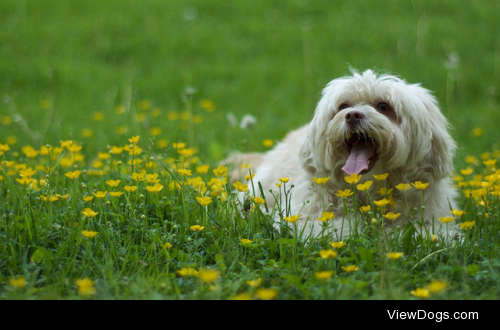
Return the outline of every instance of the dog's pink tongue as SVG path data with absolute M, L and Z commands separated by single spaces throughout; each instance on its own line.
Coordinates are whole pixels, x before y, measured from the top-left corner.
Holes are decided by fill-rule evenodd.
M 342 170 L 349 175 L 354 173 L 359 175 L 363 171 L 369 169 L 368 160 L 373 154 L 375 150 L 375 146 L 370 143 L 366 143 L 365 141 L 361 141 L 353 144 L 350 154 L 345 165 Z

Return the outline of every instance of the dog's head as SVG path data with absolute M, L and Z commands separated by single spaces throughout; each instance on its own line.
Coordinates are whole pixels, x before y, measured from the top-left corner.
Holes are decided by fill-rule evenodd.
M 352 76 L 344 77 L 333 80 L 324 89 L 309 128 L 308 137 L 301 149 L 300 155 L 303 166 L 311 173 L 339 173 L 340 169 L 347 174 L 365 174 L 376 168 L 379 173 L 395 171 L 408 173 L 410 172 L 433 179 L 440 179 L 452 173 L 455 144 L 448 132 L 448 122 L 439 110 L 436 99 L 428 91 L 417 84 L 408 84 L 401 79 L 388 75 L 377 75 L 369 70 L 361 74 L 354 72 Z

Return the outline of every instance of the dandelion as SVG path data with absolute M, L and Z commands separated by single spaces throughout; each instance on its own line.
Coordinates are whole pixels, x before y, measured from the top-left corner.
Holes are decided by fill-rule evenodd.
M 438 293 L 446 289 L 448 285 L 446 282 L 437 280 L 432 280 L 426 287 L 426 289 L 431 293 Z
M 210 197 L 196 197 L 197 200 L 199 204 L 203 206 L 207 206 L 212 203 L 212 198 Z
M 252 280 L 246 281 L 246 284 L 252 287 L 259 287 L 262 283 L 262 278 L 258 278 L 257 280 Z
M 297 222 L 301 216 L 302 215 L 297 215 L 293 216 L 285 217 L 283 219 L 288 222 L 293 223 Z
M 95 212 L 91 209 L 89 208 L 85 208 L 84 211 L 81 212 L 84 216 L 88 218 L 92 218 L 98 215 L 100 213 Z
M 462 229 L 466 231 L 470 229 L 475 225 L 475 221 L 470 221 L 472 222 L 465 222 L 458 225 L 462 228 Z
M 455 219 L 452 217 L 440 217 L 437 219 L 441 222 L 447 224 L 445 223 L 449 223 L 453 221 Z
M 192 225 L 194 226 L 190 226 L 190 229 L 195 232 L 197 231 L 201 231 L 200 232 L 204 230 L 205 227 L 204 226 L 196 225 Z
M 348 189 L 344 189 L 346 190 L 341 190 L 337 191 L 336 196 L 343 197 L 341 198 L 346 198 L 354 194 L 355 193 L 350 191 L 352 190 Z
M 248 185 L 244 184 L 241 183 L 241 182 L 237 182 L 232 185 L 236 188 L 234 189 L 236 189 L 240 192 L 244 192 L 248 191 Z
M 334 275 L 334 271 L 323 271 L 319 272 L 315 272 L 314 274 L 317 279 L 325 280 L 330 278 Z
M 411 184 L 412 185 L 417 189 L 420 190 L 422 190 L 426 189 L 429 184 L 430 183 L 423 183 L 419 181 L 417 181 Z
M 243 244 L 251 244 L 254 242 L 248 239 L 242 239 L 239 241 Z
M 65 176 L 73 180 L 78 179 L 82 172 L 83 171 L 77 170 L 73 172 L 69 172 L 65 174 Z
M 361 212 L 366 213 L 370 212 L 371 210 L 371 205 L 366 205 L 368 206 L 362 206 L 360 209 Z
M 125 191 L 130 192 L 128 193 L 134 192 L 136 191 L 138 187 L 136 186 L 125 186 L 124 189 Z
M 159 183 L 158 183 L 153 186 L 146 186 L 146 190 L 149 192 L 154 193 L 158 193 L 165 187 Z
M 26 278 L 21 276 L 19 277 L 9 279 L 8 283 L 9 283 L 10 286 L 17 289 L 21 289 L 25 287 L 26 283 Z
M 368 181 L 363 184 L 358 184 L 356 188 L 361 191 L 365 191 L 369 189 L 373 182 L 374 181 Z
M 414 296 L 420 298 L 428 298 L 430 294 L 429 290 L 424 288 L 417 288 L 416 290 L 412 290 L 411 293 Z
M 183 268 L 176 272 L 181 276 L 184 277 L 191 276 L 198 277 L 198 271 L 192 268 Z
M 108 180 L 110 181 L 106 181 L 106 184 L 111 187 L 117 187 L 121 182 L 121 180 Z
M 335 258 L 339 255 L 338 254 L 336 251 L 329 249 L 331 250 L 320 250 L 319 252 L 319 256 L 324 259 L 330 259 Z
M 362 176 L 355 173 L 354 173 L 349 176 L 344 178 L 347 183 L 351 184 L 355 184 L 360 180 Z
M 89 278 L 85 278 L 76 281 L 77 287 L 78 285 L 78 290 L 79 294 L 86 296 L 91 296 L 96 294 L 96 290 L 94 286 L 94 282 L 90 279 Z
M 373 175 L 373 176 L 376 180 L 381 181 L 386 180 L 386 177 L 387 179 L 389 173 L 383 173 L 385 174 Z
M 96 197 L 98 198 L 102 198 L 101 199 L 106 197 L 107 195 L 107 191 L 101 192 L 103 191 L 99 191 L 95 193 L 92 194 Z
M 200 269 L 199 272 L 199 279 L 204 283 L 212 283 L 216 281 L 216 280 L 220 278 L 220 274 L 217 270 L 209 269 Z
M 286 177 L 284 177 L 277 180 L 281 181 L 279 182 L 285 183 L 289 182 L 290 178 Z
M 401 214 L 402 213 L 398 213 L 388 212 L 388 213 L 384 215 L 382 215 L 386 218 L 390 220 L 394 220 L 400 216 Z
M 348 273 L 353 272 L 355 272 L 359 270 L 359 267 L 355 265 L 351 265 L 347 266 L 343 266 L 341 267 L 344 271 Z
M 409 184 L 405 184 L 401 183 L 397 185 L 396 188 L 397 189 L 400 191 L 404 191 L 403 192 L 408 190 L 411 189 L 411 185 Z
M 401 252 L 389 252 L 391 253 L 386 253 L 386 257 L 392 260 L 396 260 L 400 258 L 405 254 Z
M 335 216 L 336 215 L 332 212 L 323 212 L 321 216 L 321 217 L 318 218 L 319 221 L 326 222 L 334 218 Z
M 255 293 L 258 299 L 263 300 L 275 300 L 278 294 L 278 290 L 277 289 L 273 289 L 259 288 Z
M 264 201 L 266 200 L 260 197 L 250 197 L 252 201 L 256 204 L 265 204 L 266 201 Z
M 313 178 L 313 181 L 319 185 L 321 185 L 327 182 L 330 178 L 331 177 L 327 177 L 323 178 Z
M 339 242 L 331 242 L 329 243 L 332 248 L 337 249 L 344 247 L 347 243 L 341 241 Z

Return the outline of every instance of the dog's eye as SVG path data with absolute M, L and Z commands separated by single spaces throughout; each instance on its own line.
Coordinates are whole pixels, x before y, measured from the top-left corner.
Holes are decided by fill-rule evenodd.
M 345 109 L 350 107 L 348 104 L 344 103 L 345 104 L 341 104 L 339 107 L 339 111 L 341 111 Z
M 392 108 L 387 104 L 388 103 L 382 102 L 377 105 L 377 109 L 383 112 L 388 111 Z

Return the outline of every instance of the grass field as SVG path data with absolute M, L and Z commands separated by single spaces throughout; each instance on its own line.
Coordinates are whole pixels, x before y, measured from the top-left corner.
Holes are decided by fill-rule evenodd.
M 208 0 L 85 0 L 0 0 L 0 154 L 2 158 L 0 189 L 0 299 L 498 299 L 500 295 L 500 187 L 498 182 L 500 63 L 500 3 L 496 1 L 416 1 Z M 256 208 L 242 219 L 232 185 L 224 183 L 224 173 L 216 173 L 218 162 L 234 150 L 266 151 L 289 131 L 311 120 L 321 89 L 332 79 L 349 73 L 349 67 L 389 72 L 433 90 L 453 128 L 451 134 L 458 142 L 455 179 L 461 192 L 460 205 L 464 215 L 449 215 L 463 225 L 463 240 L 445 244 L 443 237 L 386 235 L 380 228 L 381 218 L 376 212 L 355 218 L 364 226 L 361 234 L 340 244 L 327 237 L 307 243 L 272 229 L 270 217 Z M 239 127 L 246 114 L 257 119 L 252 128 Z

